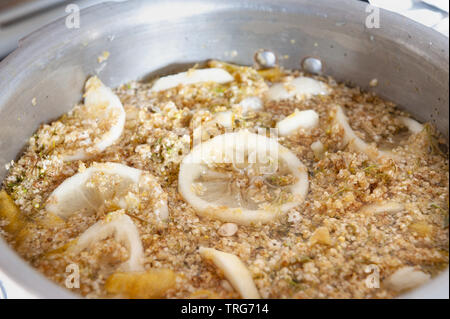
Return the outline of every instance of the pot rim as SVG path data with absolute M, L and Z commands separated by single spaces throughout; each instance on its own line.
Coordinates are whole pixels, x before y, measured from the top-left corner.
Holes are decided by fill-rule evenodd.
M 84 32 L 76 32 L 68 34 L 64 24 L 66 17 L 64 16 L 42 27 L 20 40 L 18 48 L 6 57 L 0 64 L 0 108 L 5 104 L 17 83 L 27 76 L 34 62 L 28 63 L 23 63 L 28 55 L 40 54 L 48 59 L 53 57 L 49 52 L 67 44 L 80 37 Z M 7 245 L 3 238 L 0 238 L 0 251 L 2 255 L 0 259 L 0 269 L 14 281 L 40 298 L 79 298 L 81 297 L 59 286 L 32 267 Z M 282 13 L 284 7 L 297 8 L 297 12 L 306 10 L 301 6 L 312 8 L 328 6 L 331 11 L 333 6 L 346 7 L 350 10 L 359 11 L 363 14 L 367 4 L 359 1 L 343 0 L 336 4 L 331 1 L 323 0 L 315 0 L 314 4 L 301 0 L 280 0 L 275 3 L 269 0 L 259 0 L 244 4 L 238 0 L 231 0 L 224 2 L 217 0 L 208 1 L 208 6 L 201 0 L 189 1 L 189 6 L 194 7 L 193 2 L 197 2 L 203 10 L 198 11 L 186 10 L 166 10 L 166 14 L 172 15 L 176 11 L 178 15 L 189 16 L 221 10 L 238 10 L 244 8 L 248 10 L 274 12 Z M 449 53 L 448 38 L 442 34 L 396 13 L 380 9 L 380 14 L 385 22 L 391 25 L 402 24 L 408 25 L 416 32 L 421 34 L 421 38 L 414 40 L 432 43 L 436 54 L 446 57 L 446 68 L 448 74 L 448 59 Z M 143 1 L 136 0 L 125 2 L 105 2 L 81 10 L 84 24 L 95 24 L 95 18 L 98 12 L 115 12 L 115 14 L 133 12 Z M 400 296 L 400 298 L 424 298 L 420 293 L 420 289 L 426 286 L 442 288 L 442 283 L 447 286 L 447 295 L 432 296 L 439 298 L 448 298 L 449 273 L 448 268 L 427 284 Z M 64 33 L 66 40 L 56 45 L 51 41 L 58 38 L 58 34 Z M 169 3 L 171 7 L 178 6 L 187 7 L 186 2 L 178 1 Z M 168 5 L 160 0 L 152 2 L 149 6 Z M 162 20 L 168 17 L 155 15 L 150 19 Z M 53 37 L 48 39 L 49 34 Z M 86 28 L 88 33 L 90 28 Z M 422 47 L 426 46 L 422 42 Z

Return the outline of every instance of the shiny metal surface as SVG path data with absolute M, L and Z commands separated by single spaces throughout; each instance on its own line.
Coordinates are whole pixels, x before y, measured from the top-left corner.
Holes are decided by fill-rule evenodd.
M 323 65 L 321 60 L 317 58 L 311 57 L 307 57 L 305 58 L 304 58 L 301 64 L 303 70 L 313 74 L 321 74 L 322 72 Z
M 254 55 L 254 59 L 257 67 L 262 68 L 272 68 L 278 65 L 278 63 L 277 58 L 275 53 L 269 50 L 260 49 L 259 48 Z
M 116 86 L 129 80 L 175 71 L 197 62 L 213 58 L 244 64 L 252 64 L 254 53 L 261 48 L 271 50 L 277 55 L 279 63 L 288 68 L 300 68 L 301 61 L 308 56 L 319 57 L 323 62 L 323 73 L 377 92 L 404 107 L 420 120 L 433 122 L 448 138 L 448 87 L 449 65 L 448 39 L 436 32 L 395 14 L 381 10 L 380 29 L 367 29 L 364 23 L 366 18 L 365 5 L 357 1 L 293 0 L 270 1 L 262 0 L 245 2 L 237 0 L 223 1 L 160 1 L 156 0 L 103 4 L 81 11 L 81 29 L 67 29 L 61 19 L 33 33 L 21 42 L 19 48 L 0 64 L 0 181 L 6 175 L 4 164 L 16 158 L 29 138 L 41 123 L 50 121 L 67 111 L 81 98 L 81 90 L 88 75 L 98 74 L 107 85 Z M 0 266 L 4 272 L 39 296 L 48 297 L 72 297 L 70 293 L 47 280 L 26 264 L 0 239 Z M 448 271 L 428 285 L 412 292 L 408 297 L 448 297 Z M 104 51 L 110 51 L 110 58 L 99 65 L 97 58 Z M 369 82 L 377 77 L 379 85 L 375 88 L 369 88 Z M 32 105 L 32 98 L 36 98 L 37 106 Z

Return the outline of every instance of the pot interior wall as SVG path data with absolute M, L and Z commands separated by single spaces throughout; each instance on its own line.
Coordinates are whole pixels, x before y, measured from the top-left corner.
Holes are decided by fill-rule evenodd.
M 377 77 L 379 85 L 370 89 L 399 104 L 422 121 L 432 121 L 444 135 L 448 137 L 448 40 L 436 33 L 391 13 L 381 11 L 380 29 L 366 29 L 365 24 L 365 6 L 355 1 L 253 1 L 247 4 L 235 0 L 231 1 L 197 1 L 183 2 L 143 1 L 104 4 L 81 12 L 79 29 L 67 29 L 62 19 L 22 40 L 18 50 L 1 63 L 0 71 L 0 181 L 4 178 L 6 171 L 4 165 L 17 157 L 28 139 L 42 123 L 55 119 L 80 101 L 83 84 L 88 76 L 96 74 L 108 85 L 115 86 L 132 79 L 150 77 L 163 72 L 173 72 L 196 62 L 214 58 L 242 64 L 252 64 L 254 52 L 262 48 L 269 49 L 277 54 L 279 63 L 288 68 L 299 68 L 301 59 L 308 56 L 318 57 L 324 62 L 324 73 L 367 89 L 370 81 Z M 104 62 L 99 64 L 96 58 L 107 50 L 111 56 Z M 31 105 L 34 97 L 38 105 Z

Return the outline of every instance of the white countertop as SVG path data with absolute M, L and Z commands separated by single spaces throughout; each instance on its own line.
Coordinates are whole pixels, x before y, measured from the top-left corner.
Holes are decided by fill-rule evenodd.
M 431 27 L 448 36 L 449 32 L 448 0 L 427 0 L 423 1 L 411 0 L 370 0 L 371 4 L 402 14 L 427 26 Z M 36 17 L 34 21 L 26 21 L 21 24 L 14 25 L 14 29 L 0 28 L 0 55 L 14 49 L 18 39 L 22 38 L 27 33 L 45 24 L 51 20 L 65 15 L 64 10 L 58 7 L 47 13 Z M 25 290 L 4 274 L 0 268 L 0 299 L 9 298 L 38 298 Z M 98 0 L 86 0 L 81 2 L 83 7 L 96 3 L 103 2 Z M 0 11 L 0 17 L 5 14 Z

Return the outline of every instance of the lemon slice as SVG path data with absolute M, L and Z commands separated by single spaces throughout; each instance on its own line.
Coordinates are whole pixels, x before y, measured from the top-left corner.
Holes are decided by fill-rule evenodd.
M 225 128 L 229 129 L 232 128 L 234 119 L 234 115 L 232 111 L 228 110 L 229 111 L 224 111 L 215 113 L 214 115 L 214 119 L 216 122 L 217 123 Z
M 179 190 L 184 199 L 194 208 L 199 215 L 228 222 L 246 225 L 269 222 L 301 203 L 305 199 L 308 189 L 308 180 L 307 169 L 293 153 L 273 139 L 243 130 L 238 132 L 222 134 L 196 146 L 192 150 L 182 161 L 179 173 Z
M 413 119 L 406 117 L 401 116 L 399 118 L 402 122 L 409 130 L 412 134 L 417 134 L 421 132 L 424 128 L 424 126 L 420 123 Z
M 258 111 L 262 109 L 263 107 L 263 103 L 261 99 L 259 97 L 255 96 L 251 96 L 244 99 L 238 104 L 241 108 L 243 114 L 246 114 L 252 111 Z
M 166 90 L 175 87 L 179 85 L 186 85 L 204 82 L 208 82 L 225 83 L 233 81 L 234 79 L 232 75 L 223 69 L 219 68 L 208 68 L 206 69 L 194 69 L 184 72 L 179 73 L 172 75 L 162 77 L 155 81 L 150 91 L 155 92 Z
M 74 110 L 67 120 L 69 125 L 74 127 L 74 131 L 66 133 L 64 146 L 65 148 L 62 153 L 62 160 L 67 161 L 82 160 L 87 159 L 93 155 L 101 152 L 114 143 L 120 138 L 124 128 L 126 116 L 120 99 L 96 77 L 92 77 L 85 83 L 84 105 Z M 71 149 L 67 149 L 67 145 L 71 145 Z
M 278 128 L 279 136 L 287 136 L 292 134 L 300 129 L 307 131 L 309 131 L 314 128 L 318 126 L 319 122 L 319 115 L 313 110 L 309 110 L 299 111 L 297 108 L 294 113 L 291 114 L 276 124 L 276 128 Z
M 279 100 L 297 98 L 301 99 L 310 97 L 316 95 L 326 95 L 330 93 L 330 89 L 326 83 L 307 77 L 298 77 L 289 81 L 281 83 L 277 83 L 270 87 L 270 88 L 266 93 L 266 97 L 270 100 Z
M 127 209 L 139 208 L 141 210 L 151 209 L 161 220 L 167 219 L 168 215 L 167 200 L 167 196 L 150 173 L 120 164 L 116 163 L 104 163 L 100 164 L 93 164 L 91 167 L 68 178 L 54 190 L 47 200 L 46 210 L 63 218 L 69 218 L 73 213 L 82 212 L 88 214 L 92 214 L 102 210 L 106 210 L 111 207 Z
M 355 151 L 360 152 L 366 153 L 370 158 L 374 160 L 385 157 L 390 158 L 395 158 L 395 154 L 390 150 L 384 150 L 380 149 L 374 144 L 367 143 L 356 134 L 349 124 L 348 119 L 343 110 L 341 106 L 335 106 L 335 112 L 334 122 L 342 128 L 344 132 L 344 142 L 348 143 L 349 147 Z M 399 117 L 399 118 L 412 134 L 416 134 L 423 130 L 423 125 L 414 120 L 410 118 L 403 117 Z
M 110 236 L 114 236 L 115 240 L 125 245 L 129 252 L 129 259 L 125 262 L 121 264 L 120 268 L 125 271 L 139 271 L 143 270 L 143 255 L 144 255 L 142 243 L 139 234 L 138 229 L 129 216 L 125 215 L 123 211 L 114 211 L 116 212 L 109 213 L 104 220 L 99 221 L 87 229 L 77 240 L 75 245 L 70 249 L 73 253 L 77 254 L 86 249 L 96 242 L 103 240 Z
M 240 294 L 244 299 L 259 299 L 260 296 L 249 271 L 243 262 L 235 255 L 210 248 L 200 247 L 199 252 L 202 257 L 213 262 L 224 274 L 231 284 Z

